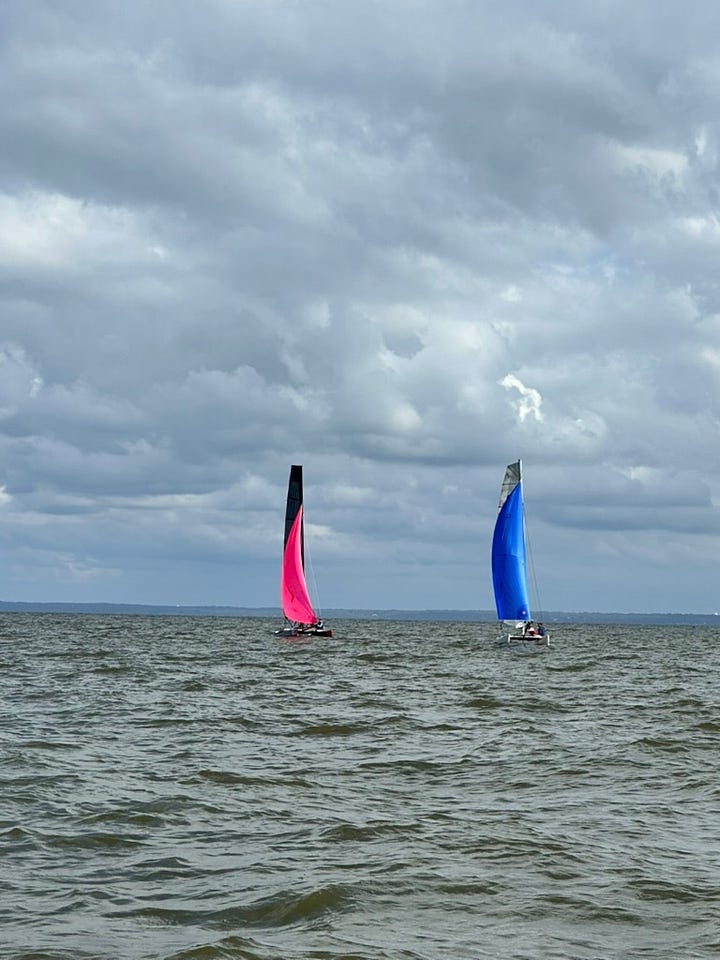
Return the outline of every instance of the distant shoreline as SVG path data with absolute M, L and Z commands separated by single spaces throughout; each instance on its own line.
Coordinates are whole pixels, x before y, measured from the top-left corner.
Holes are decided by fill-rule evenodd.
M 115 615 L 174 616 L 258 618 L 281 618 L 280 608 L 257 608 L 226 606 L 202 606 L 105 603 L 53 603 L 0 601 L 0 613 L 53 613 Z M 720 626 L 720 616 L 715 614 L 675 613 L 646 613 L 545 611 L 542 619 L 548 623 L 560 623 L 591 624 L 600 623 L 664 625 L 699 625 Z M 326 620 L 394 620 L 428 622 L 497 622 L 495 612 L 490 610 L 416 610 L 382 609 L 326 609 L 322 611 Z

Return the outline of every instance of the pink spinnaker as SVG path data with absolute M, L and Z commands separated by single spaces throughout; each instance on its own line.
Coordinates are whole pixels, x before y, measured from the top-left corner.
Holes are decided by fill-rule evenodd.
M 288 536 L 283 556 L 281 574 L 281 604 L 284 616 L 289 620 L 305 624 L 313 624 L 317 619 L 309 598 L 303 568 L 301 545 L 301 535 L 303 510 L 301 505 Z

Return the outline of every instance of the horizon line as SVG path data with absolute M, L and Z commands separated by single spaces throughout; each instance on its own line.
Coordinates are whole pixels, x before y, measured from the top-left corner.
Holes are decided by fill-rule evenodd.
M 143 612 L 167 615 L 175 614 L 200 613 L 282 618 L 282 612 L 278 606 L 241 606 L 233 604 L 183 604 L 94 601 L 30 601 L 0 600 L 0 612 L 14 612 L 33 611 L 60 612 L 71 610 L 75 612 L 92 611 Z M 416 615 L 418 619 L 458 619 L 485 622 L 498 622 L 495 611 L 488 609 L 466 608 L 428 608 L 339 607 L 324 609 L 323 616 L 347 619 L 363 613 L 370 619 L 383 616 L 388 619 L 395 615 L 403 619 Z M 680 618 L 684 619 L 699 618 L 710 620 L 720 616 L 718 612 L 641 611 L 561 610 L 547 610 L 533 619 L 549 621 L 569 619 L 571 623 L 581 617 L 604 618 Z

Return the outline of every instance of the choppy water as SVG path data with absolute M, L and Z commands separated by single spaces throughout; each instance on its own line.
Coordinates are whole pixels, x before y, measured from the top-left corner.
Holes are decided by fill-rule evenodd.
M 547 655 L 528 657 L 494 647 L 494 624 L 335 622 L 336 639 L 289 643 L 272 637 L 270 621 L 236 619 L 6 615 L 0 617 L 0 693 L 2 700 L 0 791 L 0 957 L 28 960 L 381 960 L 652 958 L 656 960 L 697 960 L 720 956 L 720 631 L 706 627 L 554 627 L 555 646 Z

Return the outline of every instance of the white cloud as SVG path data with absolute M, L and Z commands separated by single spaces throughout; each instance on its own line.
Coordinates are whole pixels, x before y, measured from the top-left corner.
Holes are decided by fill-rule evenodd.
M 137 212 L 119 207 L 110 207 L 54 193 L 34 191 L 15 195 L 0 192 L 0 269 L 17 272 L 35 271 L 89 274 L 100 265 L 122 261 L 127 265 L 137 266 L 141 261 L 164 260 L 168 252 L 148 237 L 148 221 Z
M 519 397 L 511 400 L 512 405 L 516 412 L 518 417 L 521 422 L 529 417 L 541 423 L 544 418 L 542 412 L 542 396 L 537 389 L 525 386 L 518 377 L 512 374 L 507 374 L 499 383 L 507 389 L 517 391 Z
M 669 175 L 678 178 L 682 177 L 688 170 L 688 158 L 686 154 L 675 151 L 653 148 L 645 146 L 616 144 L 612 146 L 611 157 L 619 171 L 623 172 L 639 168 L 645 169 L 655 177 L 661 178 Z

